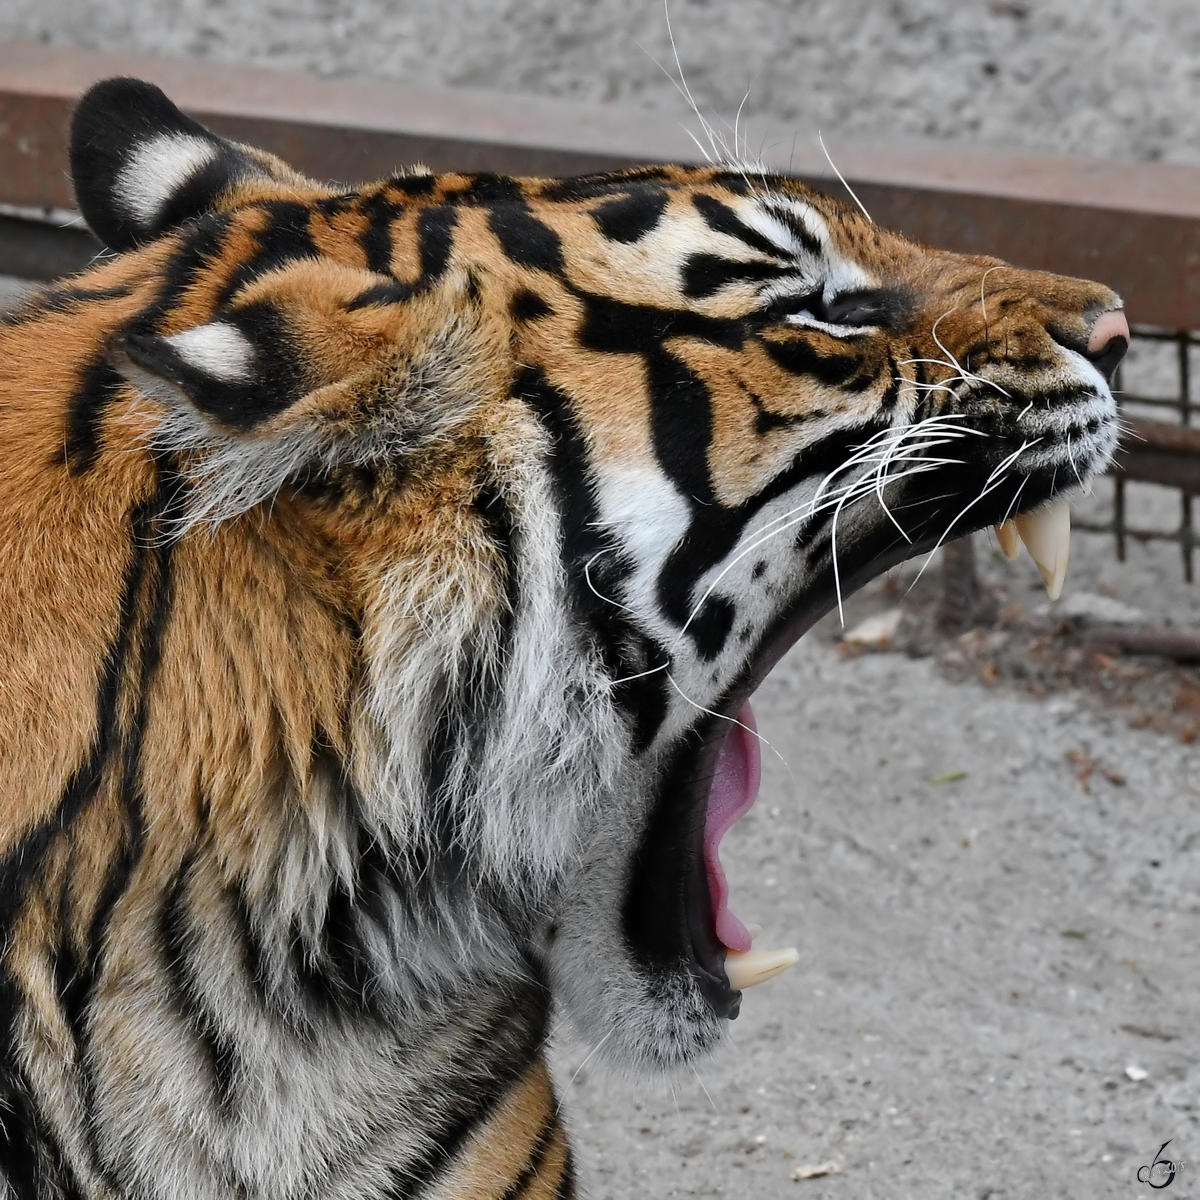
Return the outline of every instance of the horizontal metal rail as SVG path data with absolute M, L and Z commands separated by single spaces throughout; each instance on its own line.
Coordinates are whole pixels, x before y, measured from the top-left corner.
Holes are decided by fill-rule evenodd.
M 612 105 L 588 105 L 553 99 L 314 77 L 298 72 L 0 42 L 0 272 L 47 280 L 83 267 L 100 247 L 75 215 L 68 171 L 67 132 L 72 107 L 91 82 L 117 74 L 156 81 L 188 112 L 221 134 L 271 150 L 312 176 L 349 182 L 386 176 L 399 166 L 420 161 L 433 168 L 549 175 L 577 174 L 650 162 L 699 162 L 702 153 L 682 124 L 668 116 Z M 1175 340 L 1180 346 L 1178 398 L 1125 397 L 1126 402 L 1174 409 L 1180 425 L 1129 419 L 1115 467 L 1114 519 L 1092 529 L 1113 535 L 1120 558 L 1128 538 L 1178 542 L 1189 579 L 1198 538 L 1193 530 L 1191 496 L 1200 493 L 1200 430 L 1190 429 L 1188 350 L 1200 317 L 1200 168 L 998 153 L 920 141 L 826 138 L 846 181 L 842 183 L 814 140 L 760 126 L 748 136 L 766 166 L 792 173 L 814 187 L 847 197 L 846 183 L 878 223 L 947 249 L 998 256 L 1018 265 L 1101 279 L 1121 292 L 1140 337 Z M 1180 490 L 1181 524 L 1170 532 L 1129 528 L 1125 522 L 1124 487 L 1128 480 L 1161 484 Z
M 669 116 L 612 105 L 586 105 L 562 100 L 315 77 L 298 72 L 0 42 L 0 204 L 33 209 L 69 209 L 74 205 L 67 173 L 66 133 L 71 107 L 92 81 L 117 74 L 140 76 L 162 85 L 182 107 L 225 135 L 263 146 L 317 177 L 350 181 L 381 177 L 406 162 L 422 161 L 435 169 L 494 170 L 526 174 L 570 174 L 647 162 L 696 161 L 701 154 L 685 129 Z M 839 168 L 876 221 L 918 239 L 953 250 L 996 255 L 1023 266 L 1101 279 L 1122 293 L 1133 320 L 1180 330 L 1200 325 L 1200 168 L 995 153 L 925 142 L 878 142 L 826 137 Z M 763 126 L 749 135 L 766 165 L 791 172 L 818 188 L 846 195 L 813 138 Z M 41 251 L 20 252 L 12 217 L 0 224 L 0 270 L 16 270 Z M 59 261 L 85 252 L 82 232 L 60 235 L 65 251 L 39 275 L 56 274 Z

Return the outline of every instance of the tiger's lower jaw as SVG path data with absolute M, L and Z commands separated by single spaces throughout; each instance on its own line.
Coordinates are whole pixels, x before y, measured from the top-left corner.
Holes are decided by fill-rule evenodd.
M 718 711 L 660 772 L 653 790 L 614 818 L 603 847 L 598 844 L 560 923 L 550 958 L 553 991 L 570 1009 L 590 1049 L 613 1065 L 642 1073 L 684 1066 L 716 1044 L 739 1009 L 742 990 L 796 962 L 795 951 L 751 951 L 749 931 L 730 910 L 724 874 L 716 854 L 722 835 L 753 803 L 759 772 L 757 741 L 748 700 L 776 664 L 807 630 L 843 597 L 903 560 L 930 552 L 947 539 L 1007 520 L 1014 511 L 1024 509 L 1013 527 L 1037 563 L 1053 596 L 1061 588 L 1069 544 L 1068 503 L 1056 493 L 1051 472 L 988 493 L 986 469 L 953 481 L 952 495 L 981 497 L 963 517 L 962 504 L 930 506 L 912 543 L 901 539 L 888 523 L 869 521 L 856 545 L 848 538 L 840 580 L 827 573 L 763 638 L 753 668 L 715 707 Z M 921 500 L 906 510 L 919 516 Z M 593 987 L 598 970 L 604 981 Z

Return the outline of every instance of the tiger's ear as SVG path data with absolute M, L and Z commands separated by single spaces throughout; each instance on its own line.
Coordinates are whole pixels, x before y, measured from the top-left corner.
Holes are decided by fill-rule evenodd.
M 158 444 L 179 449 L 239 445 L 239 468 L 280 456 L 273 447 L 324 447 L 323 452 L 394 456 L 445 438 L 476 410 L 483 397 L 507 394 L 511 375 L 507 327 L 493 320 L 476 300 L 477 286 L 465 273 L 449 273 L 436 290 L 413 296 L 408 286 L 363 269 L 329 260 L 303 259 L 266 273 L 203 323 L 168 335 L 134 323 L 109 344 L 109 362 L 137 391 L 168 409 L 158 417 Z
M 180 111 L 157 86 L 134 78 L 113 78 L 94 85 L 80 100 L 71 122 L 70 165 L 79 207 L 92 230 L 107 247 L 120 252 L 133 249 L 188 219 L 219 206 L 219 201 L 240 183 L 253 178 L 300 178 L 271 156 L 222 139 Z
M 250 433 L 287 410 L 324 381 L 313 378 L 285 318 L 272 304 L 259 302 L 245 306 L 217 320 L 168 336 L 130 332 L 113 345 L 111 353 L 118 371 L 144 392 L 176 408 L 181 400 L 214 424 L 234 434 Z

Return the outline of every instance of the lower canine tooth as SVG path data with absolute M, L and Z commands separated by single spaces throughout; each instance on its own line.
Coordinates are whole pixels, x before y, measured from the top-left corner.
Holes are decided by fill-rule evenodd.
M 1011 520 L 1007 520 L 995 527 L 995 531 L 1000 548 L 1008 559 L 1014 560 L 1019 556 L 1020 548 L 1020 540 L 1015 523 Z
M 1048 595 L 1052 601 L 1060 597 L 1067 568 L 1070 538 L 1070 512 L 1068 503 L 1064 498 L 1037 510 L 1017 517 L 1015 523 L 1021 539 L 1041 573 Z
M 766 981 L 796 963 L 799 957 L 797 949 L 792 948 L 765 950 L 753 949 L 745 952 L 727 951 L 725 962 L 726 974 L 732 991 L 741 991 Z

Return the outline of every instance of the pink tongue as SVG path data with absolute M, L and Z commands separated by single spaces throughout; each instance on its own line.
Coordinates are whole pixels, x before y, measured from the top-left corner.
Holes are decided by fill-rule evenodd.
M 761 760 L 753 713 L 748 702 L 737 717 L 739 724 L 732 726 L 720 753 L 709 798 L 704 834 L 704 857 L 715 921 L 715 935 L 729 950 L 744 951 L 751 949 L 751 936 L 745 926 L 728 908 L 728 884 L 718 856 L 719 845 L 723 836 L 754 803 L 761 781 Z

